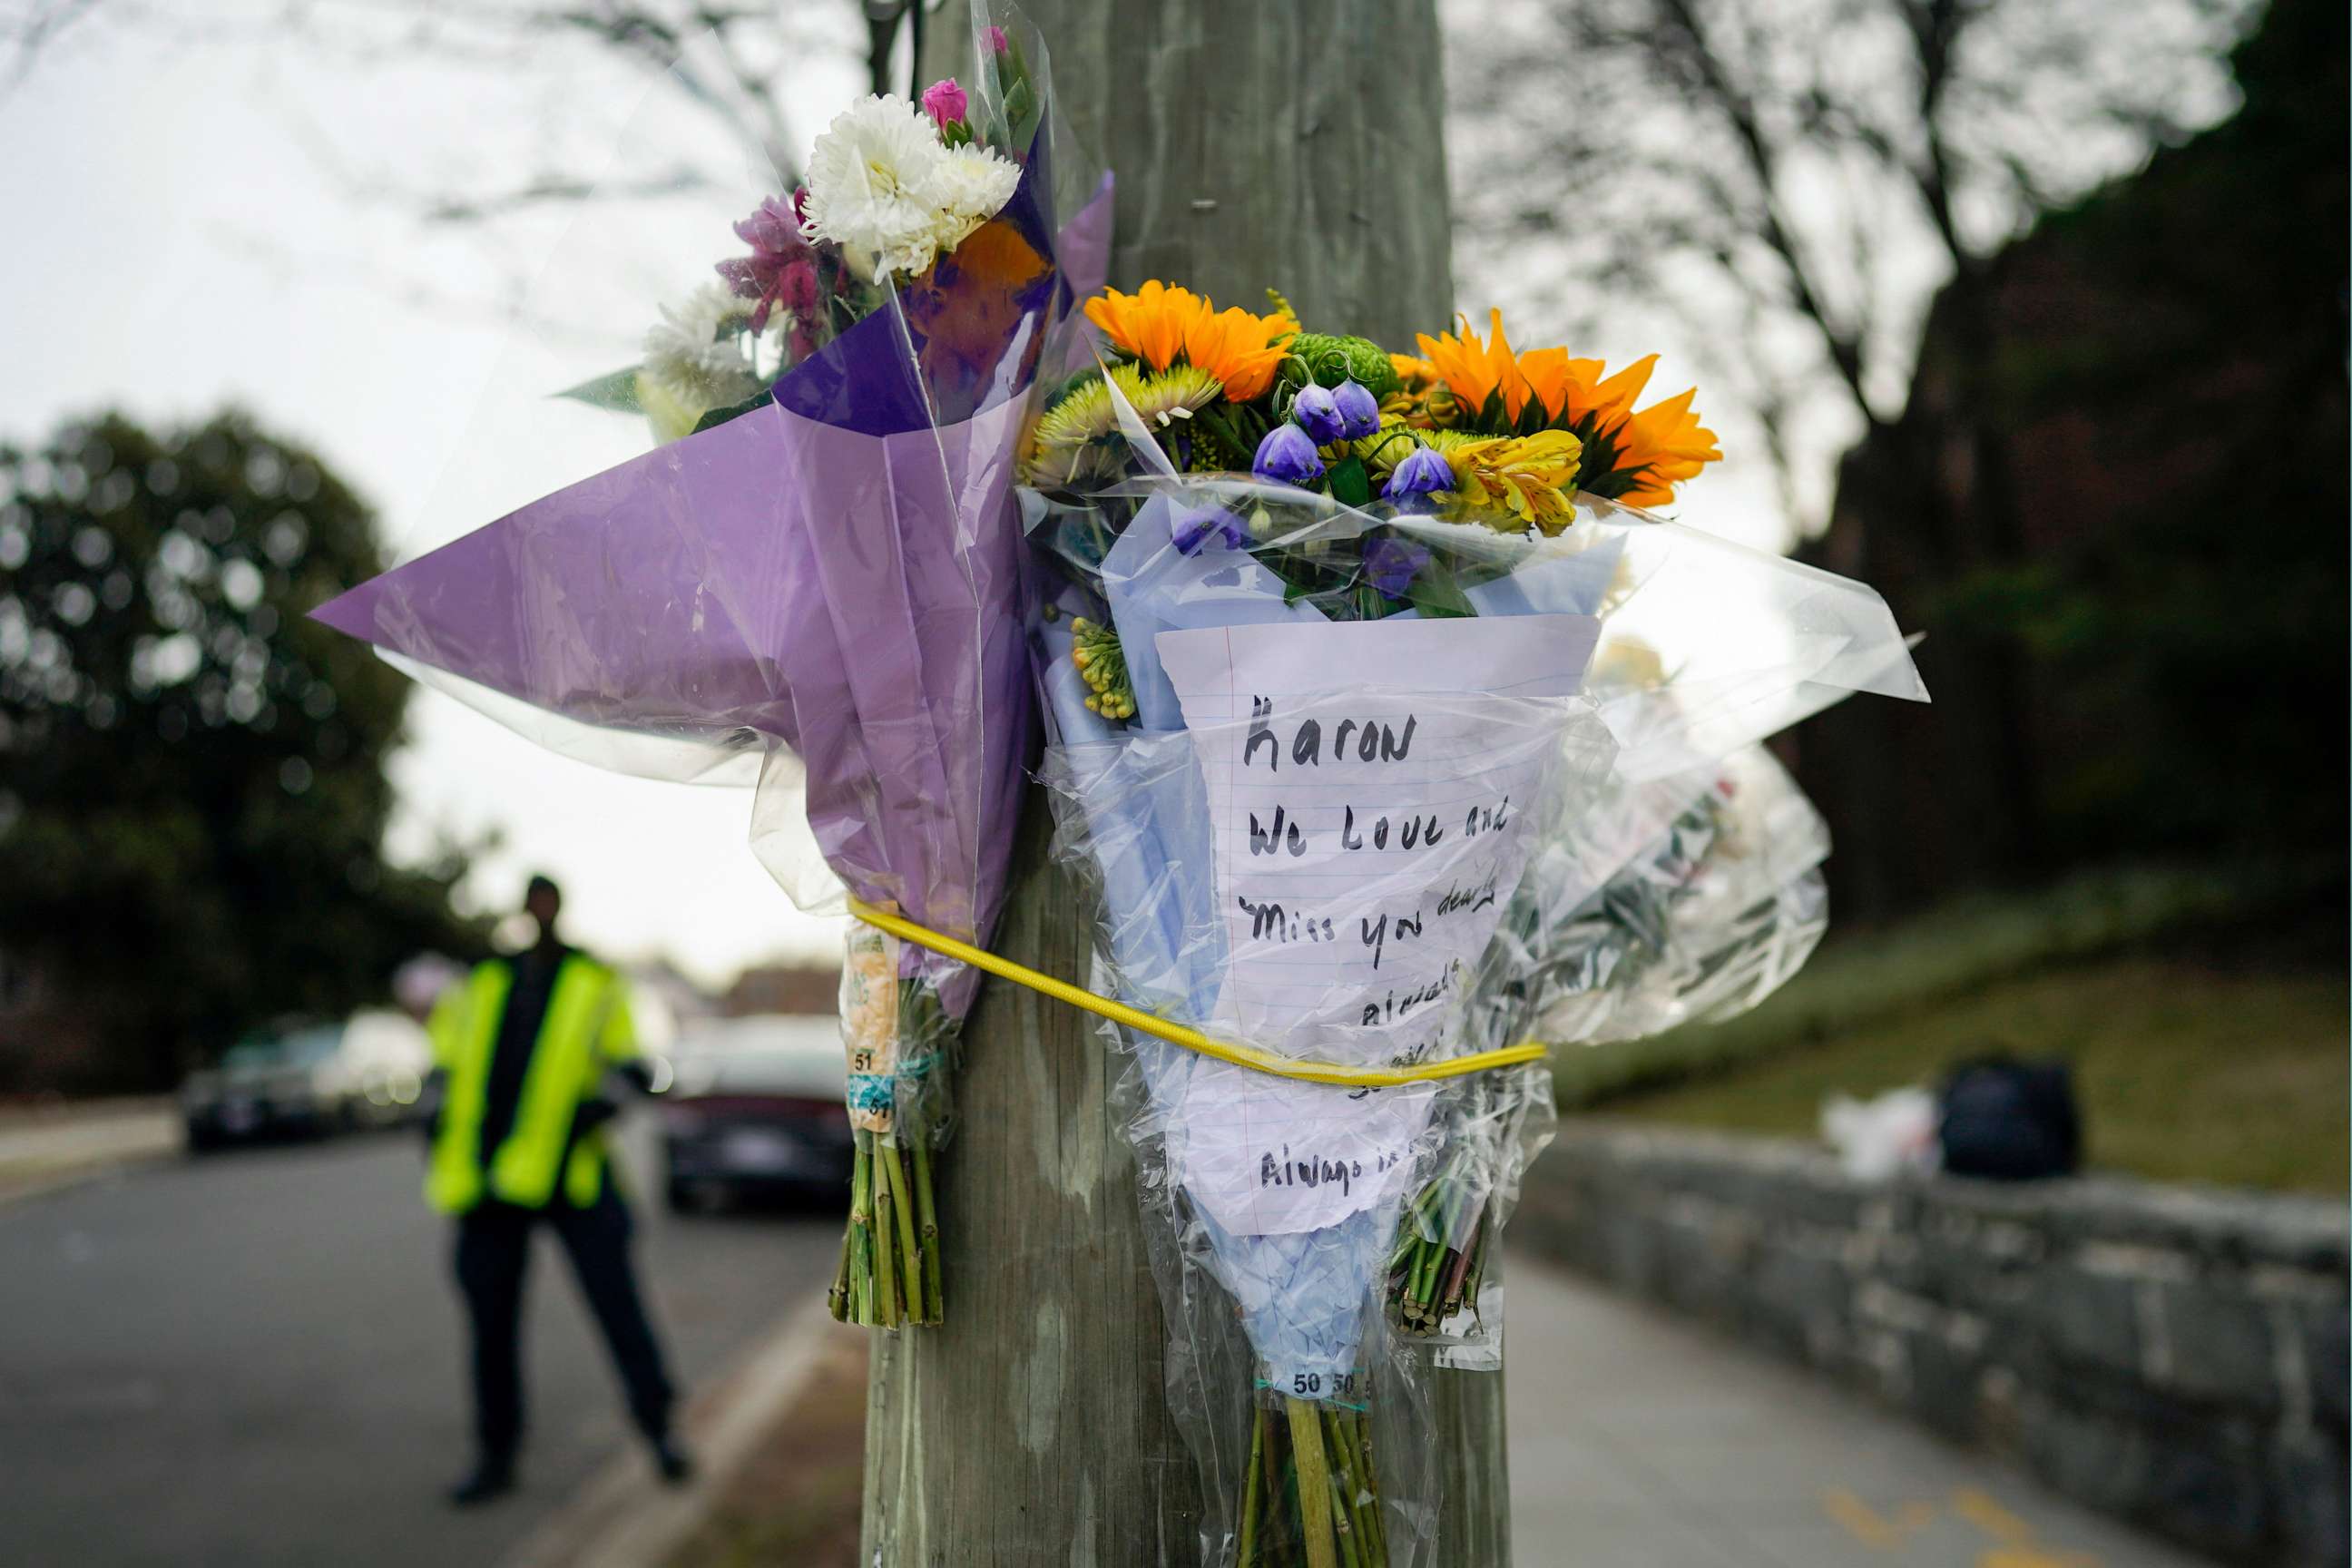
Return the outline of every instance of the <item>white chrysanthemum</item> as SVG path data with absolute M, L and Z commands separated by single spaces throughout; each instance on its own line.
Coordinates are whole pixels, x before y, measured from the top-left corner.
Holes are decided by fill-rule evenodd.
M 1017 188 L 1021 171 L 1015 163 L 976 143 L 950 150 L 934 175 L 929 193 L 943 215 L 942 229 L 952 226 L 960 231 L 940 248 L 948 249 L 1003 208 Z
M 679 308 L 662 307 L 662 321 L 647 331 L 644 342 L 644 370 L 680 402 L 707 410 L 739 403 L 758 393 L 760 382 L 741 346 L 741 335 L 748 331 L 753 302 L 740 300 L 720 284 L 708 284 L 698 289 Z
M 928 116 L 904 98 L 887 95 L 862 99 L 838 116 L 814 144 L 808 169 L 804 229 L 811 239 L 830 240 L 871 258 L 877 273 L 911 274 L 927 268 L 933 258 L 938 211 L 930 188 L 948 154 Z
M 951 249 L 1009 200 L 1019 180 L 1018 166 L 977 145 L 950 150 L 940 142 L 935 125 L 922 110 L 902 98 L 891 95 L 864 98 L 839 116 L 814 145 L 808 169 L 804 231 L 810 238 L 842 245 L 854 269 L 877 275 L 912 276 L 927 269 L 939 253 Z

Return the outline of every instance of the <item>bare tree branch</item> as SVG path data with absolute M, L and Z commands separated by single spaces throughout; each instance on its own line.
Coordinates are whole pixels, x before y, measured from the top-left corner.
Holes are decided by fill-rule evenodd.
M 64 34 L 97 9 L 99 0 L 27 0 L 15 15 L 0 16 L 0 89 L 12 89 L 22 84 L 31 74 L 39 58 Z
M 1709 396 L 1779 457 L 1789 494 L 1822 494 L 1822 431 L 1898 420 L 1930 299 L 1956 280 L 1970 288 L 1992 254 L 2042 214 L 2136 168 L 2152 148 L 2226 113 L 2231 98 L 2224 56 L 2255 0 L 1453 0 L 1451 68 L 1465 273 L 1515 280 L 1522 297 L 1582 329 L 1638 316 L 1662 324 L 1687 357 L 1729 370 Z

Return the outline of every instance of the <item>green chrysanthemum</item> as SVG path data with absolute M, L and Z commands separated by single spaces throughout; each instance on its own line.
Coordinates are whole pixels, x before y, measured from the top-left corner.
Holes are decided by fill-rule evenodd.
M 1378 344 L 1360 337 L 1300 332 L 1286 343 L 1287 355 L 1281 378 L 1283 384 L 1297 388 L 1309 374 L 1318 384 L 1333 388 L 1351 378 L 1381 400 L 1398 388 L 1400 380 L 1388 353 Z
M 1105 377 L 1098 372 L 1071 384 L 1040 418 L 1030 436 L 1030 448 L 1023 463 L 1023 482 L 1035 489 L 1068 488 L 1093 468 L 1092 456 L 1104 451 L 1118 428 L 1116 410 Z M 1140 391 L 1145 374 L 1130 363 L 1112 366 L 1108 374 L 1131 403 Z
M 1116 428 L 1116 419 L 1107 384 L 1099 374 L 1075 387 L 1042 416 L 1032 437 L 1039 449 L 1080 447 L 1107 435 Z M 1113 366 L 1113 374 L 1133 370 L 1131 366 Z
M 1132 363 L 1111 366 L 1107 378 L 1097 374 L 1075 384 L 1040 417 L 1031 436 L 1031 449 L 1024 463 L 1024 481 L 1036 488 L 1053 489 L 1072 485 L 1089 467 L 1090 453 L 1103 451 L 1119 428 L 1111 392 L 1113 385 L 1149 427 L 1168 429 L 1221 398 L 1223 387 L 1216 376 L 1190 365 L 1176 365 L 1157 374 Z
M 1125 377 L 1119 379 L 1120 389 L 1148 426 L 1165 428 L 1177 419 L 1189 420 L 1194 413 L 1219 399 L 1223 384 L 1206 371 L 1187 365 L 1176 365 L 1158 374 L 1134 378 L 1134 385 Z

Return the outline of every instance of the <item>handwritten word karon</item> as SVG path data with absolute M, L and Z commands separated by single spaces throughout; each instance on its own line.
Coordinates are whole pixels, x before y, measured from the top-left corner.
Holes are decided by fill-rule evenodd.
M 1339 720 L 1331 731 L 1330 761 L 1346 760 L 1351 750 L 1357 762 L 1400 761 L 1407 758 L 1417 725 L 1417 716 L 1408 714 L 1401 730 L 1383 721 Z M 1278 773 L 1284 749 L 1272 726 L 1273 702 L 1266 697 L 1252 697 L 1252 718 L 1244 749 L 1243 763 L 1244 769 L 1263 760 L 1269 771 Z M 1326 760 L 1323 726 L 1318 720 L 1307 719 L 1293 731 L 1289 748 L 1290 759 L 1297 766 L 1318 766 Z

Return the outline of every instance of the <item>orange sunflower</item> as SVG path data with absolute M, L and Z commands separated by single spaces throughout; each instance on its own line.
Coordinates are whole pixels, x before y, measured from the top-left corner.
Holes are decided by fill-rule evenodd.
M 1500 394 L 1506 417 L 1516 422 L 1529 395 L 1528 385 L 1505 334 L 1498 309 L 1490 313 L 1490 337 L 1483 343 L 1470 328 L 1466 318 L 1457 318 L 1457 331 L 1433 338 L 1423 333 L 1416 339 L 1425 359 L 1465 408 L 1475 414 L 1485 407 L 1489 397 Z
M 1260 316 L 1236 306 L 1217 311 L 1204 299 L 1184 330 L 1184 353 L 1191 364 L 1216 377 L 1223 384 L 1226 400 L 1236 403 L 1253 402 L 1266 393 L 1286 353 L 1285 344 L 1297 327 L 1284 317 Z
M 1546 348 L 1519 353 L 1516 364 L 1532 396 L 1557 426 L 1585 429 L 1612 454 L 1606 473 L 1636 476 L 1615 498 L 1636 506 L 1655 506 L 1672 501 L 1675 485 L 1699 473 L 1706 463 L 1721 459 L 1715 434 L 1701 426 L 1691 405 L 1696 389 L 1637 412 L 1633 407 L 1654 370 L 1657 355 L 1649 355 L 1610 375 L 1601 360 L 1571 358 L 1564 348 Z M 1599 483 L 1605 474 L 1590 474 L 1587 482 Z
M 1153 370 L 1164 370 L 1183 345 L 1186 322 L 1203 301 L 1184 288 L 1169 286 L 1156 279 L 1145 282 L 1133 296 L 1108 288 L 1084 306 L 1087 318 L 1104 331 L 1120 351 L 1133 356 Z
M 1721 459 L 1716 434 L 1701 426 L 1691 405 L 1695 389 L 1633 415 L 1619 438 L 1618 468 L 1640 470 L 1640 479 L 1617 498 L 1630 505 L 1653 507 L 1671 502 L 1675 484 L 1697 475 L 1706 463 Z
M 1521 374 L 1528 380 L 1532 394 L 1554 421 L 1573 426 L 1591 417 L 1598 430 L 1611 430 L 1626 416 L 1654 368 L 1657 355 L 1647 356 L 1612 376 L 1606 375 L 1603 361 L 1570 357 L 1565 348 L 1549 348 L 1523 353 L 1518 360 Z

